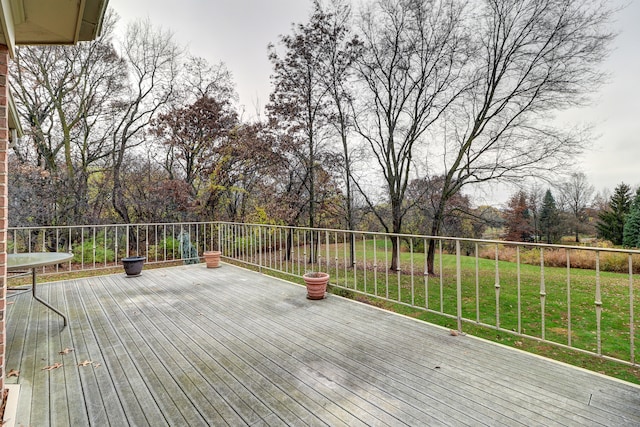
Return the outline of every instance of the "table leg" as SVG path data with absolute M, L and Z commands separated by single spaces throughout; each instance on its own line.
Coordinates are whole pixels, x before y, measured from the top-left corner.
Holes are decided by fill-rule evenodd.
M 53 311 L 63 318 L 64 323 L 63 324 L 63 328 L 67 326 L 67 319 L 65 315 L 61 312 L 56 309 L 43 300 L 39 298 L 36 294 L 36 285 L 37 281 L 36 276 L 36 268 L 32 268 L 32 294 L 33 298 Z

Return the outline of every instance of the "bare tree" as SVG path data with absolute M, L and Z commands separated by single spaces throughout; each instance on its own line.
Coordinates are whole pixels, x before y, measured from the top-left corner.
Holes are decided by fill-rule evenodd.
M 302 182 L 308 194 L 308 226 L 312 228 L 316 226 L 316 172 L 322 153 L 322 143 L 325 137 L 327 124 L 326 112 L 328 101 L 328 88 L 324 83 L 325 67 L 324 55 L 327 42 L 327 34 L 323 31 L 326 26 L 327 15 L 316 9 L 307 24 L 298 24 L 293 29 L 293 34 L 280 36 L 280 43 L 284 48 L 284 54 L 280 55 L 275 46 L 269 45 L 269 58 L 274 68 L 272 79 L 274 86 L 267 109 L 271 123 L 282 130 L 289 140 L 292 149 L 297 141 L 302 145 L 307 146 L 305 150 L 295 149 L 303 168 L 302 174 L 303 178 Z
M 471 21 L 470 34 L 477 47 L 470 81 L 471 85 L 462 101 L 447 119 L 448 133 L 445 143 L 445 181 L 441 208 L 437 211 L 431 234 L 439 235 L 447 199 L 457 193 L 464 185 L 500 180 L 518 181 L 527 176 L 550 174 L 566 168 L 584 146 L 584 139 L 581 134 L 552 126 L 550 117 L 553 112 L 584 103 L 586 98 L 602 81 L 602 74 L 597 67 L 606 56 L 613 36 L 606 28 L 612 12 L 607 2 L 599 0 L 485 0 Z M 436 242 L 431 240 L 428 253 L 428 269 L 432 274 Z
M 326 43 L 324 47 L 324 59 L 326 72 L 322 77 L 331 101 L 328 113 L 329 122 L 333 127 L 340 140 L 342 151 L 341 156 L 342 175 L 345 185 L 345 215 L 348 230 L 354 230 L 355 226 L 354 203 L 352 180 L 353 158 L 354 148 L 349 138 L 353 130 L 352 105 L 354 97 L 353 90 L 354 64 L 361 52 L 362 44 L 358 38 L 352 34 L 351 25 L 351 6 L 342 0 L 332 0 L 324 13 L 318 1 L 314 2 L 315 14 L 324 14 L 325 19 L 321 21 L 324 26 L 321 30 L 326 34 Z M 355 242 L 354 235 L 350 234 L 350 262 L 353 266 L 355 253 Z
M 576 172 L 571 174 L 568 180 L 560 184 L 559 189 L 561 197 L 561 202 L 563 206 L 571 215 L 571 224 L 574 234 L 576 243 L 579 243 L 579 234 L 584 228 L 584 224 L 587 214 L 586 210 L 592 202 L 595 189 L 588 181 L 586 175 L 582 172 Z
M 462 34 L 461 7 L 448 0 L 419 1 L 379 0 L 362 15 L 361 29 L 364 51 L 357 64 L 359 77 L 362 82 L 361 108 L 358 112 L 356 130 L 369 146 L 384 180 L 385 189 L 391 211 L 391 218 L 386 217 L 382 206 L 369 198 L 367 202 L 386 232 L 401 233 L 403 219 L 409 208 L 405 200 L 415 146 L 460 94 L 460 86 L 456 85 L 467 56 L 465 40 Z M 393 256 L 390 269 L 395 270 L 399 268 L 399 249 L 397 239 L 392 239 Z M 359 186 L 362 193 L 367 193 Z
M 147 20 L 132 23 L 128 26 L 120 47 L 122 57 L 126 61 L 129 80 L 128 93 L 113 106 L 117 116 L 112 141 L 112 206 L 123 221 L 130 222 L 129 214 L 123 191 L 122 174 L 126 156 L 130 149 L 140 144 L 143 140 L 143 131 L 153 117 L 171 101 L 174 91 L 180 56 L 180 52 L 170 32 L 155 28 Z
M 44 168 L 59 188 L 55 192 L 59 200 L 48 223 L 75 223 L 87 216 L 89 200 L 88 183 L 91 175 L 102 171 L 106 159 L 110 153 L 108 144 L 113 128 L 110 105 L 121 96 L 124 78 L 121 60 L 113 48 L 111 40 L 115 18 L 114 14 L 108 13 L 101 37 L 93 43 L 86 42 L 71 46 L 54 46 L 20 47 L 17 52 L 12 83 L 20 115 L 27 125 L 25 142 L 33 147 L 15 146 L 17 160 L 23 163 L 32 162 Z

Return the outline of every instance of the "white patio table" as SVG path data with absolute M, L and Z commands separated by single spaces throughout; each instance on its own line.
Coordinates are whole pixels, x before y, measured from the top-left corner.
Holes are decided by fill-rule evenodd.
M 53 311 L 62 317 L 64 322 L 63 329 L 67 324 L 67 317 L 61 312 L 47 303 L 36 295 L 37 275 L 37 271 L 39 267 L 58 264 L 71 260 L 73 257 L 73 253 L 55 252 L 35 252 L 33 253 L 19 253 L 7 255 L 7 272 L 19 272 L 31 269 L 32 279 L 32 284 L 31 289 L 33 298 Z M 8 288 L 9 290 L 14 289 L 21 289 L 19 288 Z

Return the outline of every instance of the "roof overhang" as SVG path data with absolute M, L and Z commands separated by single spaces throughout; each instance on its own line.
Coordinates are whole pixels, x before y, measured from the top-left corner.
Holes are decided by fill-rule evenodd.
M 80 41 L 90 41 L 99 36 L 104 15 L 109 0 L 0 0 L 0 44 L 6 44 L 13 59 L 17 45 L 75 44 Z
M 15 58 L 15 47 L 21 45 L 33 45 L 74 44 L 80 41 L 91 41 L 99 36 L 105 12 L 108 4 L 108 0 L 0 0 L 0 44 L 6 45 L 11 58 Z M 19 136 L 22 132 L 11 95 L 8 100 L 9 106 L 8 128 L 17 130 Z

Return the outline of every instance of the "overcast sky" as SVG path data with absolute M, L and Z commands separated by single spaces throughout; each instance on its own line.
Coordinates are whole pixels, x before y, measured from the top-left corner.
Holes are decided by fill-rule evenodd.
M 169 29 L 173 32 L 178 43 L 184 46 L 193 54 L 205 58 L 212 64 L 223 61 L 232 73 L 240 99 L 248 115 L 253 116 L 262 109 L 269 98 L 271 66 L 267 58 L 267 43 L 277 43 L 279 35 L 289 33 L 293 22 L 304 22 L 309 16 L 311 0 L 183 0 L 179 2 L 164 0 L 110 0 L 109 4 L 120 16 L 122 29 L 126 23 L 139 18 L 149 18 L 153 24 Z M 613 52 L 604 64 L 605 70 L 610 73 L 609 83 L 593 96 L 593 105 L 562 116 L 575 123 L 593 124 L 596 137 L 590 150 L 578 161 L 592 184 L 599 190 L 607 188 L 611 190 L 622 181 L 635 187 L 640 185 L 640 0 L 610 0 L 614 5 L 629 4 L 617 15 L 613 30 L 620 34 L 615 41 Z M 488 197 L 502 203 L 506 196 L 499 191 Z

